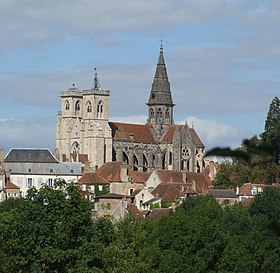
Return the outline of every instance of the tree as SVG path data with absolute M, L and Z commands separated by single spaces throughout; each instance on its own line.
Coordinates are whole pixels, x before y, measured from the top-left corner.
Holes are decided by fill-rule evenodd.
M 93 250 L 101 244 L 97 244 L 108 233 L 95 233 L 97 223 L 92 221 L 91 214 L 91 202 L 80 196 L 79 189 L 72 183 L 69 184 L 62 180 L 57 180 L 52 188 L 45 186 L 38 190 L 34 188 L 30 189 L 26 199 L 16 199 L 12 201 L 6 201 L 0 207 L 0 256 L 2 259 L 0 266 L 0 272 L 92 272 L 96 272 L 103 267 L 102 254 Z
M 261 135 L 262 139 L 268 144 L 272 145 L 274 149 L 277 163 L 279 163 L 280 157 L 279 159 L 280 149 L 280 101 L 278 97 L 275 97 L 272 101 L 269 107 L 269 109 L 265 123 L 265 129 L 263 133 Z

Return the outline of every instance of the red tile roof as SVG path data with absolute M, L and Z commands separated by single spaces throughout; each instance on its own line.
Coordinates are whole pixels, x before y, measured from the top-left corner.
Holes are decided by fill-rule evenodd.
M 169 142 L 169 143 L 173 142 L 174 133 L 177 128 L 180 131 L 178 132 L 182 132 L 182 131 L 186 125 L 170 125 L 167 129 L 165 133 L 163 135 L 161 141 L 164 142 Z M 191 136 L 193 140 L 194 144 L 198 145 L 199 146 L 203 146 L 204 148 L 204 145 L 198 136 L 194 128 L 189 128 Z
M 203 146 L 204 148 L 204 145 L 197 134 L 195 130 L 196 129 L 190 128 L 190 133 L 195 144 L 199 146 Z
M 4 190 L 9 189 L 20 189 L 18 186 L 13 183 L 9 181 L 7 181 L 5 186 L 4 189 Z
M 185 195 L 182 191 L 182 190 L 178 184 L 173 184 L 169 183 L 167 184 L 159 184 L 152 192 L 153 195 L 156 196 L 161 197 L 161 201 L 166 202 L 175 202 L 180 198 L 184 198 L 185 196 Z
M 132 177 L 134 183 L 143 183 L 147 180 L 150 175 L 150 173 L 144 172 L 133 171 L 131 167 L 131 166 L 119 161 L 116 161 L 112 162 L 108 162 L 102 165 L 96 172 L 96 174 L 97 174 L 109 182 L 124 182 L 122 181 L 121 180 L 121 168 L 125 168 L 128 170 L 127 173 L 128 177 Z
M 133 215 L 137 217 L 138 218 L 143 218 L 144 215 L 143 214 L 136 206 L 135 204 L 131 204 L 131 202 L 128 206 L 127 210 Z
M 262 184 L 258 184 L 246 183 L 240 187 L 240 190 L 238 195 L 249 196 L 253 196 L 252 191 L 252 190 L 255 186 L 258 191 L 259 192 L 258 188 L 260 188 L 262 192 L 264 188 L 268 186 L 269 185 Z
M 89 173 L 84 173 L 80 179 L 79 178 L 79 183 L 82 184 L 86 184 L 90 185 L 95 184 L 109 184 L 109 182 L 107 180 L 100 176 L 95 173 L 91 173 L 93 172 Z
M 116 140 L 131 141 L 142 143 L 156 143 L 155 135 L 154 135 L 153 131 L 153 127 L 152 125 L 132 124 L 125 123 L 109 122 L 109 124 L 112 130 L 112 134 L 114 139 Z
M 186 172 L 186 181 L 183 180 L 183 172 L 178 172 L 167 170 L 156 170 L 157 173 L 162 184 L 163 183 L 187 183 L 192 185 L 194 181 L 195 183 L 195 191 L 199 193 L 204 193 L 212 184 L 210 179 L 208 175 L 204 173 L 202 173 Z
M 168 208 L 154 208 L 149 215 L 150 218 L 155 219 L 160 219 L 158 218 L 169 216 L 171 214 L 172 210 Z

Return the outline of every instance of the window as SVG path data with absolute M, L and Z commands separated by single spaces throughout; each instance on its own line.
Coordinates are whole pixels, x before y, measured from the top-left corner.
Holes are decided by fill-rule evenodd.
M 90 113 L 92 112 L 92 104 L 89 102 L 88 101 L 87 108 L 87 112 Z
M 165 113 L 165 117 L 168 121 L 170 119 L 170 115 L 169 110 L 168 108 Z
M 29 188 L 33 186 L 33 179 L 32 178 L 28 178 L 27 181 L 27 187 L 29 187 Z
M 100 100 L 97 106 L 97 116 L 98 118 L 102 118 L 103 114 L 103 102 L 101 101 Z
M 70 104 L 68 100 L 65 102 L 65 110 L 69 110 L 70 108 Z
M 80 111 L 80 101 L 77 101 L 75 105 L 75 111 L 78 111 L 76 112 Z
M 48 179 L 47 181 L 47 185 L 48 187 L 52 187 L 53 185 L 53 179 Z
M 53 169 L 50 169 L 50 173 L 53 173 Z
M 162 119 L 163 115 L 162 110 L 160 107 L 157 111 L 157 119 Z
M 151 119 L 154 119 L 154 110 L 152 108 L 150 111 L 150 115 Z

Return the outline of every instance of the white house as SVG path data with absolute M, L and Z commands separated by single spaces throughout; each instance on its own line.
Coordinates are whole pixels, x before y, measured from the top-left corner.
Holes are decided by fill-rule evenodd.
M 45 184 L 51 187 L 53 186 L 54 180 L 58 178 L 63 179 L 67 182 L 74 181 L 76 183 L 82 174 L 82 163 L 66 162 L 59 162 L 50 151 L 49 149 L 29 149 L 11 149 L 4 159 L 4 167 L 9 177 L 9 181 L 11 182 L 20 188 L 20 195 L 25 197 L 29 188 L 34 187 L 38 189 Z

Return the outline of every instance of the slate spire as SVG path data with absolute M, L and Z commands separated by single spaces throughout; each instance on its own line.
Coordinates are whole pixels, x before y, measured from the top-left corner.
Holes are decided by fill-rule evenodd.
M 168 79 L 167 71 L 165 63 L 162 44 L 161 44 L 159 56 L 156 69 L 155 75 L 153 81 L 149 99 L 148 103 L 147 103 L 149 110 L 148 118 L 147 123 L 150 124 L 173 124 L 173 106 L 174 106 L 171 93 L 170 87 L 170 83 Z

